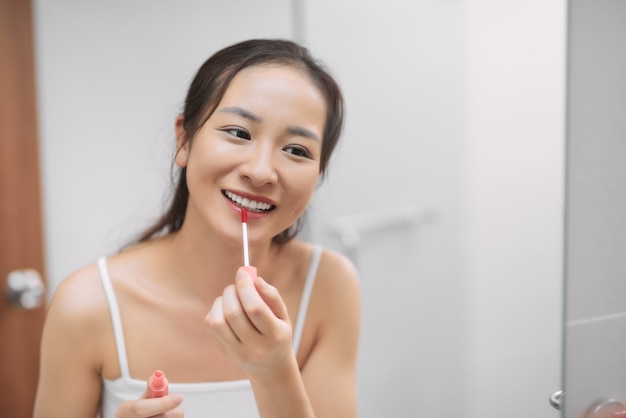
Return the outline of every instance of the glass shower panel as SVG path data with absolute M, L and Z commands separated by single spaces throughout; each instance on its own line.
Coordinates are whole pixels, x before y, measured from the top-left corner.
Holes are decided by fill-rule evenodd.
M 565 277 L 564 394 L 561 411 L 564 418 L 598 417 L 603 415 L 591 412 L 602 402 L 609 402 L 612 408 L 626 401 L 626 81 L 626 0 L 569 0 L 568 35 L 566 193 Z

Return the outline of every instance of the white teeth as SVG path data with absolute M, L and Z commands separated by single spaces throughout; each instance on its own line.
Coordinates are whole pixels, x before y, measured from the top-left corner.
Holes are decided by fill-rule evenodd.
M 229 199 L 241 206 L 243 206 L 250 210 L 255 211 L 266 211 L 271 209 L 272 205 L 262 202 L 251 200 L 235 194 L 229 191 L 226 191 L 225 194 Z

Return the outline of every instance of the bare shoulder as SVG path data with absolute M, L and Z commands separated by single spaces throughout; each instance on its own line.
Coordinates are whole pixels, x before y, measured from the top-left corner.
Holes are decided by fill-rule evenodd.
M 319 319 L 319 324 L 325 329 L 330 326 L 336 329 L 340 333 L 345 332 L 349 329 L 358 329 L 361 308 L 359 275 L 357 269 L 350 259 L 341 253 L 326 248 L 322 251 L 312 295 L 310 309 L 311 317 Z
M 98 335 L 103 326 L 107 326 L 109 319 L 109 310 L 106 298 L 96 264 L 91 264 L 78 270 L 63 280 L 55 290 L 48 307 L 47 317 L 46 321 L 48 326 L 53 326 L 58 329 L 62 329 L 66 333 L 80 333 L 87 342 L 89 337 Z
M 359 275 L 356 267 L 348 257 L 338 252 L 326 248 L 322 250 L 322 254 L 319 265 L 317 279 L 325 288 L 327 286 L 338 291 L 356 291 L 359 286 Z
M 41 344 L 41 363 L 35 410 L 35 417 L 88 416 L 95 416 L 100 396 L 100 373 L 103 363 L 105 349 L 110 350 L 111 327 L 106 299 L 96 265 L 90 265 L 79 270 L 69 276 L 58 285 L 48 306 Z M 63 381 L 63 385 L 58 384 L 59 378 Z
M 309 342 L 313 348 L 302 369 L 311 396 L 319 396 L 319 404 L 327 404 L 322 399 L 328 395 L 329 378 L 342 388 L 336 392 L 345 393 L 348 400 L 352 396 L 349 388 L 353 387 L 353 380 L 360 329 L 361 313 L 361 302 L 358 270 L 348 257 L 338 252 L 328 249 L 323 249 L 311 298 L 307 319 L 311 325 L 313 332 L 310 340 L 302 340 Z

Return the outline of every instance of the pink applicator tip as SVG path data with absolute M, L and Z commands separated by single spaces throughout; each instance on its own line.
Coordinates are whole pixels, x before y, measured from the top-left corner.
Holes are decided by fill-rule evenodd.
M 247 209 L 244 207 L 242 207 L 241 210 L 241 217 L 242 223 L 247 223 Z

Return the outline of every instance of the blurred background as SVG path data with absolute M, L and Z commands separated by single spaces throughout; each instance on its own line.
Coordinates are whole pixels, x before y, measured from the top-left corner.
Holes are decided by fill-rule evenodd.
M 103 254 L 112 254 L 161 213 L 169 192 L 175 117 L 181 109 L 186 89 L 197 68 L 213 52 L 231 43 L 253 37 L 282 37 L 301 42 L 326 63 L 343 87 L 348 108 L 345 132 L 326 179 L 312 202 L 305 237 L 350 255 L 360 270 L 363 301 L 363 321 L 358 373 L 359 417 L 553 418 L 559 415 L 547 402 L 561 384 L 566 19 L 566 1 L 460 0 L 282 0 L 180 1 L 150 0 L 122 1 L 37 0 L 33 2 L 46 272 L 49 295 L 64 277 Z

